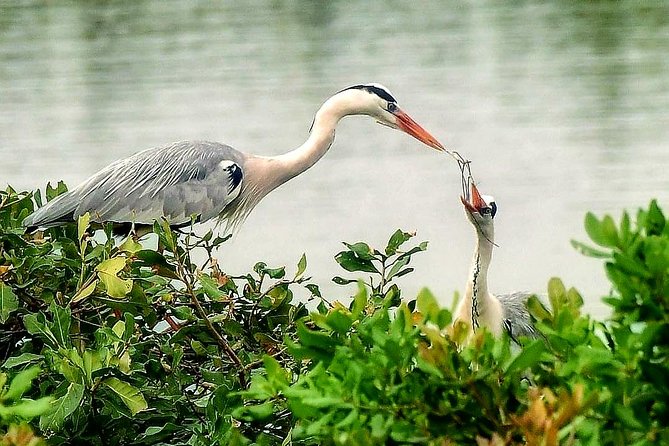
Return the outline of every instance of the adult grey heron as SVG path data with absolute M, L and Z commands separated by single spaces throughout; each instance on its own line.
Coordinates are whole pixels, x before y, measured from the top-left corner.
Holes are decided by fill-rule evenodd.
M 483 325 L 492 333 L 498 337 L 504 330 L 508 332 L 512 339 L 517 342 L 519 336 L 538 337 L 539 333 L 536 329 L 527 308 L 527 301 L 532 294 L 524 292 L 518 292 L 502 295 L 495 295 L 490 292 L 488 286 L 488 270 L 491 262 L 494 244 L 494 218 L 497 213 L 497 206 L 493 197 L 480 194 L 472 180 L 469 193 L 465 190 L 466 197 L 460 196 L 468 219 L 475 228 L 477 238 L 470 272 L 463 299 L 459 303 L 454 316 L 454 321 L 463 320 L 470 324 L 474 331 Z
M 383 125 L 401 130 L 434 149 L 444 151 L 442 144 L 419 125 L 399 107 L 396 100 L 386 88 L 378 84 L 354 85 L 340 91 L 328 99 L 316 113 L 307 141 L 294 150 L 278 156 L 262 156 L 243 153 L 221 143 L 201 141 L 185 141 L 146 150 L 115 162 L 99 171 L 74 189 L 56 198 L 27 217 L 22 224 L 29 229 L 46 228 L 72 222 L 88 211 L 92 222 L 113 222 L 120 231 L 147 229 L 156 219 L 165 218 L 173 228 L 189 225 L 193 219 L 199 223 L 217 217 L 228 225 L 225 229 L 232 229 L 241 223 L 264 196 L 282 184 L 311 167 L 326 153 L 334 141 L 336 124 L 344 117 L 351 115 L 368 115 Z

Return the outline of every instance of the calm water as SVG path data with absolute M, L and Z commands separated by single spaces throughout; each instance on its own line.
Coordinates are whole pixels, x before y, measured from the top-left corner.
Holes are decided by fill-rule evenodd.
M 61 179 L 73 186 L 106 164 L 145 148 L 183 139 L 209 139 L 225 142 L 245 151 L 275 155 L 303 143 L 314 112 L 329 95 L 350 84 L 374 81 L 388 86 L 406 110 L 445 144 L 470 158 L 482 191 L 495 196 L 500 209 L 496 222 L 498 248 L 489 281 L 498 293 L 520 289 L 542 292 L 549 277 L 557 275 L 586 293 L 588 311 L 603 312 L 599 297 L 608 291 L 600 262 L 582 257 L 571 248 L 569 239 L 585 239 L 582 223 L 586 210 L 619 215 L 623 208 L 634 209 L 654 198 L 669 207 L 669 8 L 665 2 L 548 2 L 480 2 L 467 6 L 437 1 L 407 2 L 280 1 L 233 2 L 169 2 L 156 0 L 124 2 L 0 2 L 0 184 L 30 190 Z M 406 136 L 359 117 L 342 121 L 332 151 L 314 168 L 273 193 L 254 212 L 236 238 L 220 254 L 220 261 L 231 274 L 247 271 L 257 259 L 276 265 L 294 265 L 305 251 L 315 280 L 324 285 L 339 271 L 333 259 L 343 240 L 382 244 L 395 229 L 417 230 L 419 240 L 431 240 L 428 252 L 415 259 L 416 272 L 403 280 L 410 295 L 426 284 L 447 304 L 455 291 L 464 287 L 473 245 L 473 233 L 459 202 L 459 178 L 454 163 Z M 325 287 L 329 297 L 343 297 L 347 293 L 329 285 Z

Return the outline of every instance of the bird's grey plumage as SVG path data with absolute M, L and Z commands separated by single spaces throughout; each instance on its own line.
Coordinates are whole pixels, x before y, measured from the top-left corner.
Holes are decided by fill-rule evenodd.
M 494 244 L 494 219 L 497 213 L 497 206 L 493 197 L 481 195 L 473 182 L 471 176 L 465 177 L 463 172 L 463 193 L 461 200 L 464 206 L 466 216 L 475 229 L 477 238 L 468 281 L 464 295 L 456 310 L 454 320 L 463 320 L 471 323 L 472 329 L 476 330 L 479 326 L 484 326 L 494 334 L 499 335 L 505 330 L 516 343 L 519 337 L 528 337 L 535 338 L 541 336 L 534 325 L 527 306 L 528 300 L 532 294 L 524 292 L 517 292 L 501 295 L 494 294 L 489 291 L 487 277 L 492 258 Z
M 512 339 L 517 342 L 519 337 L 524 337 L 536 338 L 540 336 L 533 322 L 527 306 L 528 299 L 533 295 L 527 292 L 514 292 L 509 294 L 495 295 L 501 303 L 503 311 L 503 323 L 505 331 L 509 334 Z
M 93 222 L 130 222 L 146 225 L 152 224 L 157 215 L 164 216 L 174 227 L 191 223 L 191 216 L 203 221 L 216 217 L 237 198 L 242 186 L 244 164 L 247 156 L 224 144 L 202 141 L 183 141 L 165 146 L 146 150 L 111 164 L 74 189 L 53 200 L 26 218 L 23 224 L 28 228 L 53 226 L 75 219 L 89 211 Z M 232 210 L 227 208 L 226 215 L 234 217 Z

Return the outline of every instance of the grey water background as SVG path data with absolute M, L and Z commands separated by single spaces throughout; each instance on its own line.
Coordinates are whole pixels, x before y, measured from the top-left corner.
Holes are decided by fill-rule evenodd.
M 341 88 L 360 82 L 379 82 L 391 89 L 402 107 L 446 145 L 470 159 L 481 190 L 496 197 L 499 209 L 496 221 L 496 248 L 489 281 L 494 292 L 526 290 L 543 292 L 550 276 L 559 276 L 585 294 L 587 311 L 600 315 L 606 311 L 599 298 L 608 292 L 601 261 L 585 258 L 570 247 L 570 239 L 586 240 L 582 224 L 586 211 L 619 215 L 624 208 L 634 211 L 656 197 L 665 208 L 669 203 L 669 5 L 662 1 L 441 2 L 255 1 L 229 2 L 131 1 L 0 2 L 0 187 L 9 184 L 18 189 L 33 189 L 62 179 L 72 187 L 108 163 L 142 149 L 188 138 L 222 141 L 244 151 L 270 155 L 290 150 L 304 142 L 314 113 L 326 98 Z M 260 259 L 273 266 L 288 265 L 290 274 L 303 251 L 308 255 L 310 273 L 329 298 L 345 298 L 352 291 L 330 283 L 331 276 L 343 274 L 332 258 L 344 241 L 366 240 L 380 247 L 395 229 L 417 230 L 416 241 L 430 240 L 429 250 L 414 259 L 415 272 L 400 281 L 407 299 L 427 285 L 445 305 L 465 284 L 475 238 L 458 199 L 460 182 L 456 163 L 402 134 L 377 125 L 367 118 L 353 117 L 341 121 L 333 149 L 313 168 L 268 196 L 254 211 L 238 235 L 217 254 L 224 269 L 233 274 L 245 273 Z

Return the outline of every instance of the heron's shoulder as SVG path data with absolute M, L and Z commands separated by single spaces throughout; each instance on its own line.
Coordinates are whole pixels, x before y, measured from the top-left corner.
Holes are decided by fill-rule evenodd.
M 502 303 L 517 304 L 525 304 L 529 297 L 535 294 L 527 291 L 516 291 L 508 293 L 495 295 Z
M 534 294 L 526 291 L 516 291 L 514 292 L 500 295 L 496 295 L 503 309 L 506 318 L 529 318 L 529 313 L 527 307 L 527 301 Z
M 228 159 L 232 161 L 236 161 L 244 159 L 246 155 L 239 151 L 225 144 L 217 142 L 202 140 L 183 140 L 160 146 L 147 149 L 137 153 L 135 156 L 140 157 L 166 157 L 189 158 L 207 158 Z

